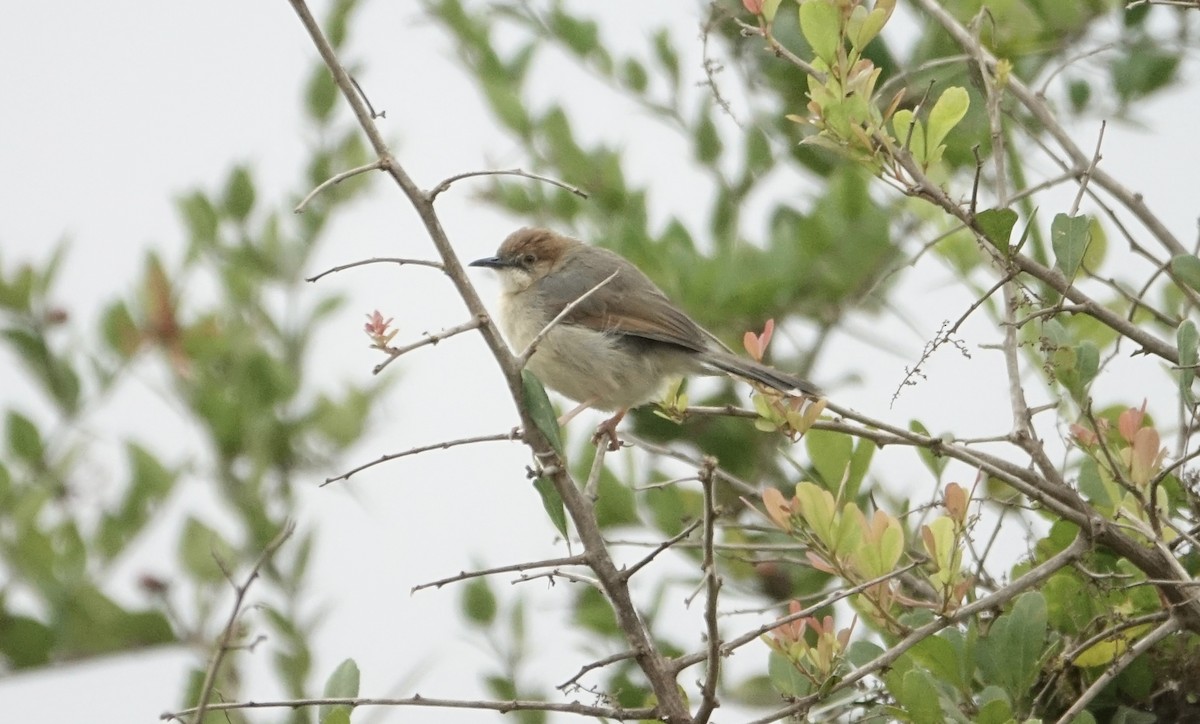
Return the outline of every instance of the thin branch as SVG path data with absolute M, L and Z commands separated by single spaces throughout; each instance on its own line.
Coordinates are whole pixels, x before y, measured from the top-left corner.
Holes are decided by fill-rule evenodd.
M 914 377 L 926 378 L 921 370 L 923 364 L 928 361 L 935 352 L 947 343 L 954 344 L 965 357 L 970 357 L 969 353 L 961 342 L 953 338 L 962 325 L 981 306 L 997 291 L 1009 283 L 1014 277 L 1015 272 L 1009 272 L 970 305 L 964 313 L 947 329 L 944 323 L 932 340 L 927 343 L 923 349 L 920 357 L 911 369 L 906 367 L 905 375 L 893 393 L 891 401 L 893 407 L 905 387 L 911 384 L 916 384 Z
M 446 585 L 471 579 L 509 572 L 521 572 L 537 568 L 549 568 L 572 565 L 587 565 L 587 559 L 581 555 L 576 556 L 562 557 L 537 561 L 523 562 L 473 571 L 463 571 L 456 575 L 416 585 L 410 589 L 410 593 L 431 588 L 439 589 Z
M 382 168 L 390 175 L 417 213 L 438 253 L 447 275 L 472 316 L 485 320 L 479 331 L 501 371 L 511 399 L 520 418 L 524 441 L 543 465 L 543 471 L 563 501 L 564 507 L 571 518 L 584 551 L 631 650 L 637 652 L 635 658 L 657 700 L 658 708 L 640 716 L 660 719 L 666 724 L 688 724 L 692 717 L 674 678 L 667 658 L 659 649 L 644 620 L 634 604 L 629 588 L 608 551 L 591 501 L 578 486 L 548 438 L 537 426 L 525 402 L 522 361 L 514 357 L 498 328 L 487 316 L 487 311 L 426 195 L 393 156 L 366 105 L 354 88 L 349 76 L 304 0 L 289 0 L 380 161 Z
M 652 561 L 660 554 L 686 538 L 702 524 L 702 520 L 698 519 L 693 521 L 678 533 L 668 539 L 657 544 L 651 552 L 636 563 L 629 567 L 622 569 L 622 576 L 627 580 Z
M 866 677 L 892 664 L 917 643 L 956 623 L 1003 604 L 1021 593 L 1042 583 L 1059 570 L 1083 556 L 1092 546 L 1090 539 L 1082 531 L 1069 546 L 998 591 L 980 598 L 952 612 L 939 617 L 913 630 L 905 637 L 891 646 L 879 656 L 853 670 L 834 684 L 815 693 L 798 699 L 790 705 L 748 724 L 768 724 L 785 718 L 810 706 L 816 701 L 853 686 Z
M 1086 166 L 1089 157 L 1074 141 L 1070 134 L 1058 121 L 1043 99 L 1015 74 L 1008 74 L 1005 90 L 1013 95 L 1040 123 L 1076 166 Z M 1160 219 L 1148 209 L 1141 194 L 1132 192 L 1104 171 L 1097 169 L 1092 178 L 1093 182 L 1116 199 L 1133 214 L 1172 256 L 1187 253 L 1186 249 Z M 967 29 L 935 0 L 913 0 L 915 5 L 939 23 L 968 54 L 975 52 L 977 44 Z M 979 54 L 988 70 L 994 71 L 998 60 L 987 49 L 979 49 Z
M 1047 75 L 1037 92 L 1037 97 L 1044 98 L 1051 82 L 1061 73 L 1076 62 L 1108 51 L 1118 47 L 1117 42 L 1110 42 L 1079 53 L 1068 58 Z
M 412 448 L 398 453 L 385 454 L 374 460 L 356 467 L 342 474 L 327 478 L 320 487 L 327 485 L 334 482 L 347 480 L 354 475 L 367 469 L 386 462 L 397 459 L 434 450 L 443 450 L 459 446 L 484 442 L 505 441 L 513 441 L 520 438 L 520 430 L 514 430 L 510 432 L 456 439 Z
M 705 609 L 704 616 L 707 639 L 707 657 L 705 677 L 701 689 L 701 702 L 695 716 L 695 724 L 707 724 L 715 708 L 719 706 L 717 698 L 717 688 L 721 667 L 721 642 L 718 624 L 718 597 L 722 582 L 717 573 L 713 546 L 715 542 L 715 523 L 718 512 L 715 502 L 714 481 L 714 472 L 717 462 L 715 458 L 706 455 L 699 476 L 703 491 L 704 504 L 702 541 L 703 545 L 702 568 L 706 589 Z
M 1057 720 L 1057 724 L 1066 724 L 1074 719 L 1101 691 L 1139 656 L 1164 639 L 1182 629 L 1182 625 L 1177 618 L 1171 617 L 1131 647 L 1107 668 L 1063 715 Z
M 517 711 L 537 711 L 573 714 L 603 719 L 613 719 L 622 721 L 655 719 L 661 716 L 657 707 L 628 708 L 591 706 L 575 702 L 565 703 L 519 700 L 499 701 L 438 699 L 416 695 L 406 698 L 304 698 L 300 699 L 214 703 L 208 707 L 208 711 L 223 711 L 276 708 L 281 709 L 293 709 L 318 706 L 347 706 L 353 708 L 368 706 L 409 706 L 435 708 L 466 709 L 507 713 Z M 180 720 L 195 713 L 199 710 L 195 708 L 161 714 L 160 720 Z
M 605 457 L 608 451 L 609 446 L 598 438 L 595 445 L 595 452 L 590 471 L 584 487 L 585 494 L 593 500 L 598 500 L 598 491 L 599 481 L 603 471 Z
M 380 159 L 369 164 L 338 173 L 320 184 L 301 200 L 293 210 L 294 214 L 302 214 L 311 200 L 324 190 L 354 176 L 375 170 L 384 169 L 384 161 Z
M 872 587 L 903 576 L 922 563 L 916 560 L 899 569 L 848 588 L 838 590 L 824 597 L 802 610 L 785 615 L 725 642 L 720 648 L 721 655 L 727 656 L 743 646 L 758 640 L 765 634 L 787 624 L 807 617 L 836 602 L 862 592 Z M 708 648 L 703 651 L 678 657 L 675 661 L 676 668 L 680 671 L 708 659 Z
M 192 714 L 192 723 L 197 724 L 203 721 L 205 712 L 221 708 L 221 704 L 210 704 L 220 666 L 228 652 L 233 649 L 238 633 L 238 622 L 247 591 L 259 575 L 261 569 L 292 534 L 295 529 L 295 523 L 288 519 L 274 538 L 269 542 L 253 564 L 243 583 L 234 587 L 235 595 L 234 602 L 225 626 L 217 642 L 217 647 L 206 671 L 195 708 L 174 716 L 179 719 L 188 714 Z
M 626 442 L 649 453 L 666 457 L 695 466 L 699 465 L 700 461 L 680 451 L 645 440 L 626 433 L 623 437 Z M 741 494 L 750 495 L 759 495 L 760 488 L 741 478 L 719 467 L 714 470 L 714 476 L 737 489 Z M 747 415 L 739 415 L 734 412 L 734 416 L 741 416 L 753 419 L 757 417 L 757 412 L 747 411 Z M 698 410 L 708 410 L 717 408 L 688 408 L 684 414 L 689 414 Z M 729 410 L 737 411 L 738 408 L 730 406 Z
M 573 686 L 585 675 L 590 671 L 622 661 L 634 658 L 634 652 L 630 651 L 626 651 L 611 655 L 584 665 L 580 669 L 576 674 L 566 681 L 556 686 L 557 689 L 564 691 Z
M 541 329 L 517 357 L 520 364 L 524 366 L 535 351 L 537 347 L 549 332 L 589 297 L 617 277 L 621 271 L 618 269 L 565 306 L 553 319 Z
M 425 346 L 435 345 L 450 337 L 482 327 L 488 320 L 487 315 L 481 315 L 461 324 L 445 329 L 438 333 L 434 334 L 427 333 L 422 339 L 401 347 L 388 347 L 384 348 L 389 357 L 374 367 L 372 373 L 377 375 L 398 358 L 406 353 Z
M 737 18 L 733 18 L 740 28 L 743 36 L 758 36 L 767 41 L 770 51 L 777 57 L 781 58 L 800 69 L 805 73 L 823 82 L 826 76 L 825 74 L 778 42 L 771 32 L 769 26 L 763 25 L 753 26 Z
M 519 577 L 511 582 L 512 585 L 523 583 L 543 578 L 547 578 L 553 586 L 556 578 L 562 578 L 569 581 L 586 584 L 596 589 L 602 593 L 605 589 L 597 579 L 562 570 L 556 569 L 532 575 L 523 574 Z
M 563 189 L 583 199 L 589 198 L 588 194 L 582 190 L 574 186 L 552 178 L 516 169 L 474 171 L 457 174 L 443 180 L 424 196 L 431 205 L 439 194 L 447 190 L 456 182 L 468 178 L 486 176 L 516 176 L 544 182 Z
M 1092 158 L 1086 170 L 1080 179 L 1079 187 L 1069 211 L 1070 216 L 1076 215 L 1084 195 L 1086 193 L 1088 184 L 1102 158 L 1101 151 L 1106 126 L 1106 122 L 1102 119 L 1096 145 Z
M 328 275 L 349 269 L 376 263 L 390 263 L 400 265 L 416 265 L 429 267 L 444 271 L 443 265 L 437 261 L 407 258 L 391 257 L 373 257 L 371 258 L 357 261 L 332 267 L 316 275 L 305 278 L 306 282 L 315 282 Z

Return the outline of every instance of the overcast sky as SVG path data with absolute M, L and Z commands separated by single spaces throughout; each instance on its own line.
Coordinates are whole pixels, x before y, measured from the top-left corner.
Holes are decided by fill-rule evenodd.
M 59 286 L 60 302 L 89 330 L 101 302 L 128 291 L 148 247 L 178 259 L 184 240 L 171 199 L 191 187 L 218 188 L 234 162 L 253 167 L 260 203 L 284 203 L 297 187 L 310 138 L 300 121 L 300 90 L 316 56 L 287 2 L 73 2 L 46 0 L 9 9 L 0 33 L 0 264 L 42 259 L 63 238 L 71 247 Z M 317 489 L 315 478 L 301 497 L 300 524 L 321 530 L 312 579 L 331 612 L 317 639 L 319 682 L 344 657 L 356 658 L 363 672 L 362 694 L 470 697 L 479 693 L 473 672 L 490 661 L 455 618 L 459 593 L 454 588 L 409 595 L 411 586 L 474 566 L 550 557 L 564 553 L 524 478 L 525 453 L 518 445 L 494 444 L 407 459 L 356 477 L 350 487 Z M 450 44 L 403 2 L 373 2 L 360 13 L 345 58 L 367 68 L 360 78 L 375 105 L 389 112 L 381 125 L 408 171 L 425 187 L 462 170 L 520 165 L 525 161 L 493 127 L 470 82 L 451 59 Z M 960 418 L 955 400 L 979 398 L 1004 414 L 1004 393 L 981 390 L 978 381 L 1000 369 L 985 353 L 969 360 L 944 352 L 926 370 L 937 384 L 909 391 L 894 410 L 887 407 L 891 391 L 943 319 L 966 307 L 947 274 L 932 265 L 904 281 L 922 333 L 887 327 L 888 342 L 899 354 L 880 354 L 847 331 L 823 359 L 860 361 L 874 354 L 879 375 L 864 386 L 837 391 L 839 401 L 902 424 L 919 415 L 932 429 L 996 431 L 994 421 Z M 429 442 L 510 429 L 516 420 L 486 350 L 472 334 L 410 355 L 387 371 L 400 377 L 368 438 L 344 465 Z M 171 650 L 61 667 L 58 671 L 0 679 L 0 705 L 13 722 L 148 722 L 179 703 L 183 671 L 196 660 L 192 651 Z M 370 267 L 328 278 L 323 285 L 353 298 L 322 341 L 317 367 L 328 380 L 364 380 L 377 360 L 361 333 L 362 314 L 377 308 L 400 322 L 397 342 L 464 321 L 464 309 L 442 278 L 430 270 Z M 1107 131 L 1103 166 L 1141 192 L 1179 237 L 1195 239 L 1198 149 L 1194 121 L 1200 98 L 1195 87 L 1157 100 L 1139 113 L 1155 131 L 1118 123 Z M 398 192 L 379 175 L 369 198 L 344 213 L 313 269 L 376 255 L 431 256 L 428 240 Z M 634 177 L 653 181 L 658 214 L 684 209 L 693 190 L 669 173 L 671 145 L 662 158 L 653 122 L 635 113 L 604 113 L 602 104 L 589 129 L 630 147 Z M 133 432 L 155 449 L 186 449 L 189 430 L 155 394 L 157 376 L 152 367 L 94 416 L 93 427 Z M 122 562 L 112 583 L 122 600 L 138 600 L 133 581 L 140 571 L 169 571 L 182 511 L 213 504 L 202 480 L 190 483 L 133 560 Z M 465 259 L 486 255 L 519 222 L 470 202 L 469 189 L 456 188 L 438 200 L 442 219 Z M 649 28 L 666 21 L 688 51 L 688 71 L 699 78 L 698 4 L 613 1 L 602 9 L 613 24 Z M 491 715 L 433 710 L 365 713 L 365 721 L 480 722 Z M 552 631 L 565 605 L 563 591 L 528 588 L 544 632 Z M 559 681 L 584 662 L 575 656 L 536 656 L 552 673 L 541 681 Z M 32 397 L 0 381 L 0 402 L 36 409 Z M 548 75 L 541 92 L 569 90 L 573 69 L 564 66 L 557 86 Z M 1078 143 L 1091 148 L 1099 121 L 1076 125 Z M 244 692 L 256 699 L 277 694 L 259 676 Z M 985 326 L 963 330 L 970 344 L 989 342 Z M 839 369 L 816 369 L 816 382 L 838 377 Z M 569 96 L 558 99 L 574 109 L 595 102 Z M 756 667 L 765 653 L 748 651 L 740 659 Z M 480 285 L 490 298 L 496 286 L 481 274 Z

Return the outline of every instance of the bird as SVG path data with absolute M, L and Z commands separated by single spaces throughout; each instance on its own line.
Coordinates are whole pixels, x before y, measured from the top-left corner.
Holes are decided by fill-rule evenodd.
M 611 450 L 620 446 L 615 430 L 629 409 L 657 400 L 668 383 L 686 375 L 733 375 L 788 394 L 817 398 L 822 392 L 808 381 L 735 354 L 676 305 L 636 265 L 611 250 L 594 246 L 546 228 L 526 227 L 513 232 L 503 241 L 495 255 L 470 262 L 470 266 L 491 269 L 498 273 L 501 291 L 497 316 L 502 330 L 513 348 L 523 351 L 542 334 L 526 365 L 543 384 L 579 404 L 559 418 L 560 426 L 588 407 L 616 413 L 597 428 L 595 441 L 607 436 Z

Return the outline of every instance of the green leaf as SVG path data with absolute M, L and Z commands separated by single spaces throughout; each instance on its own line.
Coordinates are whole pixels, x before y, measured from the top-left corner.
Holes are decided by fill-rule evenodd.
M 126 442 L 126 452 L 131 470 L 130 481 L 119 507 L 113 511 L 104 513 L 93 546 L 101 556 L 110 560 L 124 551 L 125 547 L 144 527 L 157 507 L 172 490 L 177 475 L 167 468 L 146 449 L 132 442 Z
M 672 86 L 678 86 L 680 79 L 680 63 L 678 54 L 671 41 L 670 36 L 666 30 L 662 29 L 655 33 L 653 40 L 653 47 L 655 56 L 672 81 Z
M 326 681 L 324 691 L 324 698 L 355 698 L 359 695 L 360 675 L 357 665 L 353 659 L 346 659 L 338 666 Z M 345 705 L 320 705 L 318 717 L 321 724 L 349 724 L 352 707 Z
M 42 335 L 20 328 L 11 328 L 0 332 L 0 336 L 8 340 L 22 361 L 63 411 L 72 412 L 78 409 L 80 387 L 79 378 L 67 360 L 54 354 L 47 344 L 47 339 Z
M 619 634 L 620 629 L 611 606 L 605 595 L 594 587 L 588 586 L 580 590 L 577 600 L 572 607 L 573 617 L 578 626 L 599 634 L 603 636 L 615 636 Z
M 761 11 L 763 17 L 767 23 L 771 23 L 775 16 L 782 1 L 783 0 L 764 0 Z
M 706 108 L 702 107 L 699 118 L 694 129 L 694 138 L 695 144 L 694 149 L 697 160 L 706 165 L 711 165 L 719 158 L 723 145 L 719 134 L 713 121 L 711 113 L 707 112 Z
M 1069 216 L 1063 212 L 1055 216 L 1051 228 L 1051 240 L 1056 259 L 1055 264 L 1069 280 L 1073 279 L 1079 268 L 1087 248 L 1090 237 L 1089 229 L 1090 223 L 1087 215 Z
M 1171 270 L 1176 279 L 1196 291 L 1200 291 L 1200 258 L 1191 254 L 1182 254 L 1173 258 L 1170 263 Z
M 255 189 L 248 169 L 243 166 L 238 166 L 231 172 L 224 191 L 222 203 L 225 213 L 238 222 L 244 221 L 252 209 L 255 199 Z
M 7 416 L 6 425 L 8 449 L 13 455 L 33 467 L 41 467 L 44 460 L 44 445 L 39 431 L 32 421 L 14 410 L 10 410 Z
M 525 406 L 536 427 L 546 438 L 553 448 L 559 455 L 563 455 L 563 448 L 556 414 L 541 382 L 529 369 L 523 369 L 522 374 L 523 394 Z
M 339 0 L 334 2 L 329 14 L 323 24 L 330 43 L 334 49 L 340 49 L 348 35 L 348 23 L 354 10 L 358 4 L 358 0 Z
M 1030 591 L 1018 597 L 1011 611 L 999 617 L 993 624 L 986 638 L 981 642 L 977 652 L 977 663 L 986 683 L 999 685 L 1008 693 L 1013 701 L 1025 701 L 1031 694 L 1030 688 L 1041 671 L 1038 662 L 1042 655 L 1047 629 L 1047 605 L 1044 597 L 1039 591 Z
M 778 651 L 772 650 L 768 656 L 768 676 L 775 689 L 781 694 L 788 697 L 802 697 L 811 692 L 812 683 L 799 672 L 794 664 L 786 657 Z
M 502 124 L 523 137 L 530 133 L 533 125 L 522 98 L 514 89 L 507 78 L 490 78 L 485 76 L 481 78 L 484 94 L 493 112 Z
M 1200 362 L 1200 356 L 1197 349 L 1200 344 L 1200 335 L 1197 330 L 1196 324 L 1190 319 L 1185 319 L 1177 329 L 1176 337 L 1179 354 L 1179 383 L 1181 395 L 1189 405 L 1195 404 L 1195 397 L 1192 391 L 1192 385 L 1197 373 L 1197 366 Z
M 221 566 L 231 567 L 238 562 L 234 549 L 222 536 L 195 517 L 188 517 L 179 541 L 179 555 L 185 570 L 203 581 L 216 582 L 225 580 L 225 573 Z
M 630 58 L 623 62 L 621 67 L 622 83 L 629 88 L 637 93 L 645 93 L 648 83 L 648 75 L 644 66 L 636 60 Z
M 595 513 L 597 521 L 601 528 L 608 528 L 627 525 L 636 525 L 640 523 L 637 503 L 633 490 L 625 484 L 605 466 L 601 471 L 596 491 Z M 584 442 L 578 458 L 577 467 L 583 480 L 589 472 L 596 452 L 596 446 Z
M 119 300 L 113 302 L 104 312 L 101 323 L 104 340 L 112 352 L 125 359 L 131 356 L 140 344 L 141 334 L 125 303 Z
M 845 657 L 848 662 L 857 668 L 867 664 L 885 653 L 883 649 L 877 644 L 869 641 L 861 640 L 856 640 L 851 642 L 846 651 Z
M 767 134 L 758 129 L 749 129 L 744 133 L 746 142 L 745 155 L 745 170 L 746 178 L 752 180 L 757 178 L 773 166 L 774 160 Z
M 970 102 L 969 95 L 964 88 L 955 86 L 947 89 L 943 92 L 929 114 L 927 121 L 926 147 L 932 156 L 949 133 L 962 119 L 968 111 Z
M 1115 90 L 1122 101 L 1128 103 L 1156 91 L 1171 82 L 1179 65 L 1180 58 L 1177 53 L 1169 52 L 1156 46 L 1148 39 L 1130 46 L 1126 55 L 1117 59 L 1111 66 Z
M 897 143 L 908 149 L 914 159 L 922 163 L 926 163 L 926 134 L 922 123 L 909 109 L 902 109 L 893 114 L 892 123 Z
M 897 701 L 911 717 L 910 721 L 932 724 L 939 724 L 946 721 L 941 709 L 939 692 L 933 678 L 929 672 L 920 668 L 913 668 L 904 675 L 900 689 L 896 694 Z
M 1103 226 L 1096 217 L 1092 217 L 1089 224 L 1089 240 L 1082 261 L 1083 267 L 1090 271 L 1098 270 L 1104 262 L 1107 253 L 1108 243 L 1107 235 Z
M 1011 232 L 1018 218 L 1018 214 L 1014 210 L 1007 208 L 986 209 L 976 215 L 976 222 L 988 240 L 1007 257 L 1010 251 Z
M 201 249 L 206 249 L 214 244 L 218 228 L 219 218 L 215 207 L 206 195 L 201 192 L 195 191 L 177 200 L 177 208 L 182 215 L 190 236 L 191 254 Z
M 0 610 L 0 652 L 7 661 L 8 666 L 15 669 L 44 666 L 49 663 L 56 637 L 55 633 L 50 627 L 35 619 L 17 615 L 11 615 L 6 611 Z
M 1012 715 L 1011 705 L 1005 699 L 995 698 L 980 706 L 977 714 L 974 720 L 974 724 L 1008 724 L 1015 721 Z
M 488 626 L 494 621 L 497 610 L 497 600 L 485 577 L 480 576 L 469 581 L 464 588 L 461 604 L 464 616 L 471 622 L 484 626 Z
M 926 465 L 934 474 L 936 478 L 940 479 L 943 471 L 947 463 L 946 459 L 936 454 L 926 447 L 922 446 L 917 448 L 918 454 Z M 926 427 L 919 420 L 911 420 L 908 427 L 911 431 L 928 437 L 932 437 Z
M 567 522 L 564 505 L 562 499 L 551 480 L 544 476 L 539 476 L 532 482 L 541 499 L 545 510 L 555 527 L 564 538 L 567 536 Z
M 315 67 L 309 79 L 305 95 L 306 106 L 309 114 L 313 120 L 323 124 L 328 122 L 332 114 L 337 96 L 337 88 L 331 73 L 322 63 Z
M 969 681 L 967 672 L 973 670 L 964 660 L 961 633 L 953 629 L 938 635 L 928 637 L 915 644 L 911 650 L 911 655 L 936 678 L 962 691 L 969 690 Z M 959 641 L 952 641 L 948 633 L 958 637 Z
M 805 443 L 813 465 L 828 490 L 837 492 L 847 472 L 853 451 L 853 439 L 848 435 L 843 433 L 816 429 L 810 429 L 805 435 Z
M 870 463 L 876 450 L 876 445 L 866 438 L 862 438 L 858 442 L 850 459 L 848 472 L 844 490 L 844 496 L 846 500 L 854 500 L 858 497 L 862 482 L 870 468 Z
M 799 5 L 799 19 L 802 33 L 817 57 L 824 61 L 827 66 L 833 66 L 836 59 L 836 53 L 841 41 L 838 10 L 830 3 L 825 0 L 810 0 Z

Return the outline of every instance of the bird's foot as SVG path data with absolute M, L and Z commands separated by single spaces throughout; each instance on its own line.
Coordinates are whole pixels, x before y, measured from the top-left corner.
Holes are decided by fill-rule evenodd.
M 607 447 L 608 451 L 614 452 L 620 449 L 621 444 L 616 432 L 616 428 L 626 414 L 627 410 L 619 410 L 615 415 L 601 423 L 597 428 L 595 433 L 592 438 L 592 444 L 598 444 L 607 437 L 608 442 Z

